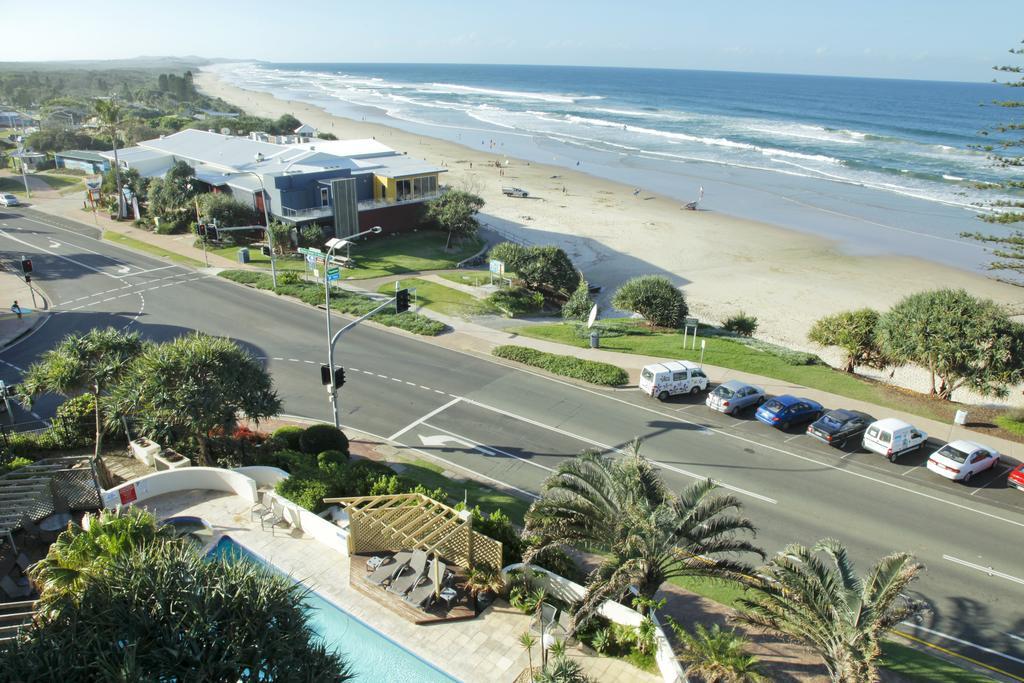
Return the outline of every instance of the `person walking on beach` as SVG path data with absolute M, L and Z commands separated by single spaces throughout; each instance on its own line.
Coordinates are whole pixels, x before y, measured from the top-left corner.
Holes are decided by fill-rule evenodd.
M 18 319 L 22 319 L 22 311 L 16 299 L 11 306 L 11 311 L 17 315 Z

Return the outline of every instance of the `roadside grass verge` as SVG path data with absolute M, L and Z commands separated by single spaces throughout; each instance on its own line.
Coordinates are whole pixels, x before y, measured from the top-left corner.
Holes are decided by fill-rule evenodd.
M 20 176 L 0 176 L 0 192 L 7 193 L 12 193 L 21 196 L 25 196 L 24 185 Z
M 603 386 L 616 386 L 624 384 L 628 381 L 628 373 L 623 369 L 610 364 L 576 358 L 572 356 L 549 353 L 522 346 L 512 345 L 501 345 L 492 349 L 492 355 L 542 369 L 557 375 L 568 377 Z
M 702 341 L 706 342 L 704 360 L 707 364 L 777 379 L 898 410 L 903 410 L 929 418 L 946 421 L 952 418 L 956 405 L 942 406 L 924 396 L 887 386 L 836 370 L 825 364 L 793 364 L 782 357 L 728 338 L 703 336 Z M 601 327 L 609 334 L 601 334 L 600 345 L 602 349 L 657 357 L 700 361 L 701 349 L 683 348 L 681 333 L 652 330 L 635 321 L 604 322 Z M 589 337 L 581 336 L 575 324 L 555 323 L 520 327 L 516 331 L 525 336 L 558 342 L 582 348 L 589 347 Z M 796 354 L 798 358 L 806 354 Z
M 80 189 L 84 190 L 85 188 L 81 177 L 59 174 L 48 172 L 35 174 L 35 177 L 40 179 L 48 185 L 52 189 L 60 191 L 62 194 L 71 191 Z
M 895 641 L 885 641 L 881 643 L 882 655 L 881 666 L 911 680 L 932 683 L 991 683 L 994 679 L 979 672 L 962 668 L 942 658 L 921 651 Z
M 462 291 L 433 282 L 417 278 L 401 280 L 400 287 L 417 290 L 413 296 L 414 303 L 446 315 L 461 316 L 476 315 L 496 312 L 496 310 L 484 301 Z M 386 283 L 377 289 L 378 293 L 393 295 L 394 289 L 394 283 Z
M 371 320 L 385 326 L 394 327 L 425 336 L 435 336 L 445 331 L 446 326 L 442 323 L 416 313 L 408 312 L 397 314 L 382 311 L 374 316 Z M 376 307 L 380 303 L 364 295 L 343 290 L 333 289 L 331 296 L 331 308 L 342 313 L 355 316 L 363 315 Z M 284 283 L 279 275 L 279 284 L 276 294 L 292 296 L 314 306 L 319 305 L 324 301 L 325 293 L 322 285 L 302 282 Z M 234 270 L 220 271 L 219 276 L 238 283 L 250 285 L 258 289 L 273 290 L 271 274 L 265 272 Z
M 415 459 L 411 461 L 400 461 L 403 468 L 400 476 L 424 485 L 427 489 L 443 488 L 454 501 L 467 501 L 469 508 L 478 504 L 483 512 L 490 513 L 500 508 L 509 517 L 513 524 L 523 527 L 525 514 L 531 503 L 523 498 L 509 494 L 471 479 L 461 480 L 452 479 L 444 475 L 442 467 L 432 462 L 421 459 Z
M 1024 436 L 1024 409 L 997 416 L 994 421 L 1002 429 L 1019 436 Z
M 303 272 L 306 268 L 305 259 L 293 255 L 275 257 L 275 266 L 278 271 L 296 271 Z M 270 258 L 262 254 L 258 247 L 249 247 L 249 265 L 264 268 L 270 271 Z M 233 261 L 237 261 L 238 249 L 246 245 L 235 245 L 231 246 L 208 247 L 208 252 Z M 201 243 L 197 248 L 202 248 Z
M 123 245 L 182 265 L 186 265 L 194 267 L 204 267 L 204 263 L 190 257 L 175 253 L 162 248 L 116 232 L 109 231 L 105 231 L 102 236 L 104 240 Z
M 470 271 L 451 273 L 442 273 L 439 277 L 458 284 L 472 286 L 481 286 L 490 284 L 490 276 L 488 272 L 470 270 Z

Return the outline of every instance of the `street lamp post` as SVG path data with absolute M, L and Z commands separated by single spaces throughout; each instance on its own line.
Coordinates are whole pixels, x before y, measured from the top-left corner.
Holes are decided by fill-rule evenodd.
M 238 170 L 233 173 L 246 174 L 254 176 L 258 181 L 260 185 L 267 238 L 270 251 L 270 258 L 273 288 L 276 292 L 277 286 L 277 282 L 274 244 L 269 215 L 268 207 L 269 195 L 267 194 L 263 179 L 259 173 L 249 170 Z
M 348 239 L 332 238 L 325 243 L 328 249 L 324 259 L 325 309 L 328 346 L 328 365 L 330 381 L 328 388 L 329 398 L 335 427 L 340 429 L 340 421 L 337 397 L 337 388 L 334 373 L 334 361 L 333 350 L 336 340 L 348 327 L 342 328 L 336 335 L 332 336 L 330 298 L 330 291 L 331 287 L 327 272 L 336 248 L 345 245 L 350 245 L 352 240 L 368 234 L 380 234 L 383 229 L 379 226 L 375 226 L 367 230 L 351 235 Z M 377 311 L 375 310 L 362 317 L 366 317 Z

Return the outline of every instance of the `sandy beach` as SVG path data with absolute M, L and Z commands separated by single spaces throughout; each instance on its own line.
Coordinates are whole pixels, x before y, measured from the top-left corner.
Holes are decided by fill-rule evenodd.
M 195 78 L 199 88 L 257 115 L 275 118 L 286 112 L 338 138 L 374 138 L 398 150 L 448 168 L 446 184 L 478 193 L 487 202 L 481 220 L 494 231 L 528 243 L 558 245 L 565 249 L 592 284 L 604 286 L 601 303 L 606 311 L 609 294 L 626 279 L 639 274 L 663 274 L 685 290 L 692 313 L 713 324 L 740 310 L 758 316 L 758 337 L 815 352 L 834 363 L 838 357 L 807 342 L 805 334 L 816 318 L 838 311 L 866 306 L 884 310 L 908 293 L 940 287 L 961 288 L 1004 304 L 1020 303 L 1020 289 L 966 271 L 910 257 L 851 256 L 829 240 L 711 211 L 687 211 L 675 200 L 578 172 L 501 156 L 485 146 L 483 151 L 389 127 L 334 116 L 317 107 L 231 86 L 206 70 Z M 500 192 L 508 184 L 529 190 L 530 198 L 507 198 Z M 917 385 L 913 372 L 895 378 L 902 384 Z

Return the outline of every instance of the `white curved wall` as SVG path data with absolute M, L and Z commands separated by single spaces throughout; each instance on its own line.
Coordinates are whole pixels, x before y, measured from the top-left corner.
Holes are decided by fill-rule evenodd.
M 257 502 L 257 486 L 253 478 L 237 472 L 218 468 L 200 467 L 191 467 L 180 469 L 163 471 L 148 475 L 103 492 L 102 497 L 104 507 L 113 508 L 119 505 L 140 502 L 161 495 L 174 492 L 190 490 L 211 490 L 229 492 L 240 496 L 248 502 L 253 503 Z
M 236 468 L 230 471 L 239 473 L 249 477 L 255 481 L 258 488 L 273 488 L 281 480 L 288 478 L 288 473 L 281 469 L 269 466 L 249 466 Z

